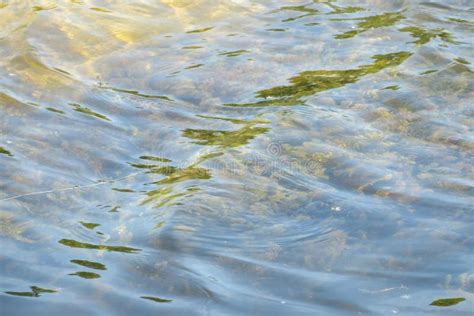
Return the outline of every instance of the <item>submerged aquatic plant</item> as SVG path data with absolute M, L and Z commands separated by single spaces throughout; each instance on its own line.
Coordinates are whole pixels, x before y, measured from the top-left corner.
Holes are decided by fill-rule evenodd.
M 400 52 L 372 56 L 374 63 L 360 66 L 356 69 L 342 70 L 325 70 L 305 71 L 296 76 L 289 79 L 291 84 L 286 86 L 279 86 L 268 89 L 258 91 L 255 96 L 266 100 L 245 104 L 225 104 L 228 106 L 274 106 L 289 105 L 304 104 L 303 97 L 309 96 L 324 91 L 342 87 L 348 84 L 354 83 L 364 76 L 376 73 L 386 68 L 398 66 L 413 54 L 409 52 L 402 51 Z
M 74 273 L 68 274 L 72 276 L 77 276 L 86 279 L 96 279 L 102 277 L 99 274 L 91 272 L 81 271 L 79 271 Z
M 408 27 L 402 28 L 398 31 L 410 33 L 412 37 L 416 38 L 417 40 L 410 43 L 414 43 L 418 45 L 422 45 L 427 43 L 431 41 L 431 40 L 435 38 L 439 38 L 446 42 L 455 44 L 456 42 L 453 36 L 448 32 L 440 28 L 428 30 L 421 27 L 415 26 Z
M 43 294 L 48 293 L 57 293 L 58 291 L 50 289 L 43 288 L 36 286 L 31 286 L 31 291 L 27 292 L 22 292 L 6 291 L 5 293 L 10 295 L 28 297 L 39 297 Z
M 206 27 L 208 28 L 196 29 L 185 32 L 189 34 L 200 33 L 206 32 L 211 30 L 215 27 Z
M 429 305 L 444 307 L 455 305 L 467 299 L 460 297 L 457 298 L 449 298 L 439 299 L 434 301 Z
M 326 14 L 339 14 L 354 13 L 364 11 L 366 11 L 366 9 L 359 7 L 350 6 L 346 7 L 343 7 L 335 5 L 329 2 L 324 2 L 324 4 L 325 4 L 332 9 L 332 11 Z
M 248 144 L 249 141 L 253 139 L 257 136 L 265 133 L 270 129 L 263 127 L 256 127 L 250 124 L 245 126 L 240 129 L 232 131 L 218 130 L 194 129 L 185 129 L 183 132 L 183 136 L 189 138 L 197 140 L 195 143 L 200 145 L 217 146 L 223 148 L 237 147 Z
M 172 302 L 172 300 L 168 299 L 158 298 L 160 297 L 145 296 L 141 296 L 141 298 L 153 301 L 159 303 L 165 303 Z
M 107 270 L 106 266 L 100 263 L 86 260 L 73 259 L 75 260 L 70 260 L 71 263 L 77 264 L 88 268 L 100 270 Z
M 74 107 L 74 110 L 81 113 L 99 118 L 107 121 L 111 121 L 109 118 L 102 114 L 95 112 L 88 108 L 79 104 L 73 103 L 70 104 Z
M 0 154 L 3 154 L 9 156 L 13 156 L 10 151 L 0 146 Z
M 94 249 L 99 250 L 103 250 L 113 252 L 134 253 L 136 253 L 140 251 L 140 249 L 133 248 L 124 246 L 117 246 L 99 245 L 87 243 L 85 243 L 73 240 L 67 239 L 61 239 L 59 242 L 60 244 L 73 248 Z
M 284 6 L 272 12 L 272 13 L 276 13 L 280 12 L 289 11 L 304 13 L 304 14 L 297 16 L 284 19 L 282 22 L 289 22 L 297 20 L 305 17 L 312 16 L 313 16 L 319 13 L 319 10 L 312 8 L 308 7 L 308 5 L 300 5 L 296 6 Z
M 352 21 L 350 20 L 361 21 L 357 23 L 357 29 L 349 31 L 339 34 L 335 35 L 335 39 L 346 39 L 351 38 L 359 34 L 367 31 L 374 28 L 386 27 L 394 25 L 405 17 L 399 12 L 388 12 L 383 14 L 366 17 L 356 18 L 348 18 L 332 19 L 332 21 Z
M 230 51 L 221 53 L 218 55 L 229 57 L 236 57 L 241 55 L 244 54 L 250 53 L 250 51 L 246 50 L 237 50 L 235 51 Z

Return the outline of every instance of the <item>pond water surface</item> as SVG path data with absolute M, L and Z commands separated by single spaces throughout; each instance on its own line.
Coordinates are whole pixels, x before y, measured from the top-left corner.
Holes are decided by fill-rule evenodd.
M 473 62 L 474 0 L 317 1 L 283 0 L 165 0 L 157 1 L 69 0 L 56 1 L 0 0 L 0 258 L 0 315 L 472 315 L 474 311 L 474 83 Z

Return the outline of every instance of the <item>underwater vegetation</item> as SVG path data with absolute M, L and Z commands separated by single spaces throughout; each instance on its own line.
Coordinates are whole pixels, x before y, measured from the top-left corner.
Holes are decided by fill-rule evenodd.
M 79 104 L 71 103 L 75 111 L 91 116 L 93 116 L 99 118 L 103 120 L 110 121 L 110 119 L 104 115 L 103 115 L 99 113 L 95 112 L 88 108 Z
M 6 149 L 2 147 L 0 147 L 0 154 L 3 154 L 9 156 L 13 156 L 10 151 L 9 151 Z
M 290 85 L 286 86 L 280 86 L 258 91 L 255 96 L 264 100 L 253 103 L 239 104 L 226 104 L 226 106 L 232 106 L 236 107 L 241 106 L 249 107 L 260 106 L 280 106 L 304 104 L 303 97 L 310 96 L 323 91 L 339 88 L 352 83 L 356 82 L 365 76 L 376 73 L 384 69 L 397 66 L 401 64 L 413 54 L 410 52 L 402 51 L 400 52 L 392 53 L 381 55 L 375 55 L 371 58 L 375 61 L 371 64 L 363 65 L 355 69 L 341 70 L 323 70 L 305 71 L 289 79 Z
M 197 140 L 193 143 L 201 145 L 214 146 L 224 148 L 239 147 L 248 144 L 250 140 L 254 139 L 257 136 L 265 133 L 270 129 L 263 127 L 257 127 L 252 124 L 248 124 L 237 130 L 232 131 L 218 130 L 194 129 L 186 129 L 182 132 L 184 137 Z
M 466 300 L 465 298 L 445 298 L 443 299 L 439 299 L 434 301 L 429 305 L 444 307 L 455 305 Z
M 100 270 L 105 270 L 107 269 L 105 265 L 102 264 L 97 262 L 92 262 L 87 260 L 83 260 L 75 259 L 70 261 L 72 263 L 80 265 L 88 268 Z
M 411 36 L 417 39 L 414 43 L 418 45 L 422 45 L 427 43 L 431 41 L 432 39 L 439 38 L 445 42 L 455 44 L 456 42 L 452 35 L 448 32 L 444 30 L 439 28 L 437 29 L 427 30 L 421 27 L 415 26 L 408 27 L 402 28 L 398 31 L 411 33 Z
M 28 297 L 39 297 L 45 294 L 57 293 L 58 291 L 50 289 L 43 288 L 36 286 L 31 286 L 31 291 L 27 292 L 22 292 L 6 291 L 5 293 L 10 295 Z
M 133 248 L 124 246 L 119 246 L 99 245 L 93 244 L 80 242 L 78 241 L 67 239 L 62 239 L 58 242 L 61 244 L 68 247 L 75 248 L 91 249 L 102 250 L 113 252 L 134 253 L 136 253 L 140 251 L 140 249 Z
M 356 29 L 339 34 L 335 35 L 335 39 L 346 39 L 354 37 L 359 34 L 367 31 L 371 29 L 392 26 L 396 24 L 401 20 L 405 18 L 400 12 L 388 12 L 383 14 L 366 17 L 356 18 L 342 18 L 332 19 L 332 21 L 359 21 Z

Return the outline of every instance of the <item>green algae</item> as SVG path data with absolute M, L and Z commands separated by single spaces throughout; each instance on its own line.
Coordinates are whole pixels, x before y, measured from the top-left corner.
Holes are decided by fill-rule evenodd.
M 62 240 L 58 241 L 60 244 L 73 248 L 92 249 L 108 251 L 113 252 L 132 253 L 136 253 L 140 251 L 140 249 L 133 248 L 124 246 L 118 246 L 100 245 L 85 243 L 69 239 L 60 239 Z
M 9 291 L 3 292 L 10 295 L 28 297 L 39 297 L 43 294 L 46 294 L 57 293 L 58 291 L 50 289 L 43 288 L 36 286 L 31 286 L 31 291 L 27 292 L 19 292 Z
M 69 104 L 73 106 L 75 111 L 91 116 L 93 116 L 102 119 L 102 120 L 111 121 L 109 118 L 102 114 L 95 112 L 88 108 L 75 103 L 73 103 Z
M 96 223 L 92 223 L 82 222 L 81 220 L 80 224 L 82 225 L 86 228 L 91 230 L 101 225 Z
M 200 190 L 199 188 L 191 186 L 182 192 L 177 193 L 173 193 L 173 188 L 169 186 L 165 187 L 159 188 L 158 189 L 152 190 L 146 193 L 146 197 L 141 203 L 141 205 L 144 205 L 152 203 L 154 208 L 160 208 L 166 205 L 168 205 L 175 200 L 179 198 L 188 196 L 191 194 Z
M 453 59 L 459 63 L 467 65 L 472 63 L 470 63 L 470 62 L 465 59 L 461 57 L 460 57 Z
M 99 7 L 91 7 L 90 10 L 91 10 L 104 13 L 113 13 L 113 11 L 103 8 Z
M 279 28 L 269 28 L 271 29 L 266 29 L 266 31 L 271 32 L 283 32 L 287 31 L 287 29 Z
M 145 156 L 141 156 L 138 158 L 145 160 L 155 161 L 162 162 L 171 162 L 171 160 L 163 157 L 153 156 L 147 155 L 143 155 Z
M 99 86 L 102 90 L 103 89 L 109 90 L 121 93 L 129 94 L 134 96 L 141 97 L 149 99 L 158 99 L 171 102 L 175 100 L 163 95 L 153 95 L 142 93 L 136 90 L 125 89 L 110 87 L 105 86 L 100 84 Z
M 53 4 L 48 5 L 40 6 L 42 5 L 36 5 L 32 7 L 32 11 L 37 12 L 43 11 L 50 10 L 57 8 L 57 6 Z
M 270 129 L 263 127 L 255 127 L 254 124 L 249 124 L 239 129 L 233 131 L 198 129 L 184 129 L 182 135 L 184 137 L 196 140 L 194 143 L 199 145 L 214 146 L 222 148 L 229 148 L 242 146 L 248 144 L 250 140 L 254 139 L 257 136 L 265 133 Z
M 244 54 L 250 53 L 250 51 L 246 50 L 234 50 L 236 51 L 231 51 L 225 52 L 218 54 L 221 56 L 232 57 L 236 57 L 241 55 Z
M 192 30 L 185 32 L 189 34 L 201 33 L 209 31 L 213 29 L 215 27 L 206 27 L 208 28 L 204 28 Z
M 198 68 L 204 66 L 204 64 L 194 64 L 192 65 L 191 65 L 187 67 L 183 68 L 186 69 L 193 69 Z
M 313 16 L 319 13 L 319 10 L 312 8 L 311 8 L 306 5 L 299 5 L 297 6 L 284 6 L 278 9 L 273 11 L 272 13 L 275 13 L 287 11 L 297 12 L 304 13 L 304 14 L 298 16 L 292 17 L 282 20 L 282 22 L 290 22 L 303 18 L 310 16 Z
M 134 193 L 135 191 L 131 189 L 119 188 L 112 188 L 113 192 L 114 191 L 125 193 Z
M 433 301 L 430 305 L 442 307 L 445 307 L 455 305 L 466 300 L 465 298 L 459 297 L 457 298 L 448 298 L 440 299 Z
M 402 28 L 398 30 L 402 32 L 407 32 L 411 34 L 411 36 L 418 40 L 409 43 L 414 43 L 418 45 L 422 45 L 427 43 L 436 38 L 440 38 L 442 41 L 450 43 L 455 44 L 456 42 L 453 36 L 448 32 L 440 28 L 428 30 L 421 27 L 415 26 L 408 27 Z
M 439 70 L 426 70 L 428 71 L 421 72 L 420 75 L 425 75 L 437 72 Z
M 203 46 L 195 45 L 191 45 L 187 46 L 183 46 L 182 49 L 191 50 L 199 49 L 203 48 Z
M 454 22 L 466 24 L 470 25 L 474 25 L 474 21 L 465 20 L 465 19 L 452 18 L 448 18 L 449 21 Z
M 169 299 L 158 298 L 160 297 L 145 296 L 141 296 L 141 298 L 148 300 L 149 300 L 159 303 L 168 303 L 173 301 Z
M 366 17 L 358 18 L 346 18 L 332 19 L 332 21 L 362 21 L 357 23 L 357 29 L 349 31 L 339 34 L 335 35 L 335 39 L 346 39 L 351 38 L 359 34 L 367 31 L 371 29 L 392 26 L 400 21 L 405 18 L 400 12 L 388 12 L 383 14 Z
M 227 106 L 252 106 L 287 105 L 304 104 L 303 97 L 309 96 L 324 91 L 339 88 L 356 82 L 361 78 L 370 74 L 374 74 L 384 69 L 397 66 L 401 64 L 413 54 L 409 52 L 402 51 L 400 52 L 372 56 L 374 63 L 360 66 L 356 69 L 342 70 L 325 70 L 305 71 L 296 76 L 289 79 L 291 85 L 285 86 L 279 86 L 268 89 L 261 90 L 256 93 L 256 98 L 271 99 L 245 104 L 224 104 Z M 202 137 L 207 137 L 203 132 Z M 209 137 L 214 136 L 210 133 Z
M 79 271 L 74 273 L 68 274 L 72 276 L 77 276 L 84 279 L 96 279 L 102 277 L 99 274 L 91 272 L 81 271 Z
M 186 167 L 164 166 L 154 164 L 128 163 L 133 167 L 141 169 L 148 169 L 147 174 L 158 174 L 166 177 L 165 178 L 149 183 L 160 187 L 149 191 L 145 193 L 146 197 L 140 204 L 143 205 L 153 203 L 155 208 L 159 208 L 170 204 L 176 199 L 187 196 L 200 188 L 188 187 L 186 190 L 176 193 L 173 188 L 175 184 L 191 180 L 206 180 L 211 179 L 212 175 L 209 169 L 198 167 L 198 165 L 206 160 L 214 158 L 222 155 L 221 151 L 216 153 L 210 153 L 198 157 L 196 162 Z M 142 159 L 151 157 L 153 156 L 141 156 Z M 162 159 L 158 160 L 150 159 L 152 160 L 162 162 Z
M 46 110 L 59 114 L 64 115 L 65 113 L 64 111 L 54 108 L 50 107 L 46 107 Z
M 100 263 L 86 260 L 73 259 L 75 260 L 70 260 L 70 262 L 75 264 L 83 266 L 89 268 L 99 270 L 107 270 L 106 266 Z
M 158 184 L 163 184 L 174 183 L 183 181 L 191 179 L 209 179 L 210 175 L 209 170 L 203 168 L 199 168 L 194 166 L 190 166 L 185 168 L 180 168 L 172 166 L 149 165 L 136 163 L 130 163 L 131 166 L 136 168 L 143 169 L 148 169 L 147 173 L 152 174 L 159 174 L 167 177 L 163 179 L 153 183 Z
M 329 2 L 325 4 L 332 9 L 332 11 L 326 14 L 346 14 L 359 12 L 364 11 L 366 11 L 366 9 L 359 7 L 352 6 L 344 7 L 337 6 Z
M 0 146 L 0 154 L 6 155 L 9 156 L 13 156 L 9 150 L 5 149 L 5 148 Z
M 211 178 L 210 170 L 191 166 L 186 168 L 175 168 L 174 172 L 169 173 L 167 172 L 161 174 L 167 174 L 166 178 L 161 180 L 153 183 L 159 185 L 175 183 L 189 180 L 193 179 L 194 180 L 205 180 Z M 159 171 L 155 173 L 160 173 Z

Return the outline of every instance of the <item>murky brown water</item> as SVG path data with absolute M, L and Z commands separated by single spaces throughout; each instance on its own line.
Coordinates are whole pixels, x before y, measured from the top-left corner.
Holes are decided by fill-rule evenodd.
M 54 1 L 0 0 L 0 235 L 2 242 L 0 257 L 0 315 L 374 315 L 472 315 L 474 311 L 474 199 L 474 93 L 473 54 L 474 4 L 472 0 L 423 1 L 171 0 L 152 1 L 72 0 Z

